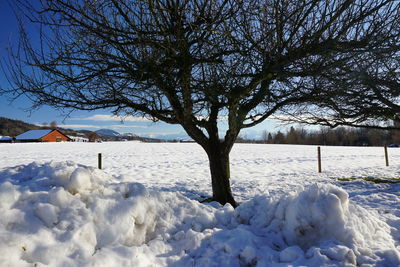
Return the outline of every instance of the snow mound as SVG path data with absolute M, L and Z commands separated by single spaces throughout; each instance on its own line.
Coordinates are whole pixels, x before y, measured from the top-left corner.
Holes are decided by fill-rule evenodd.
M 197 250 L 191 251 L 184 262 L 188 265 L 193 264 L 197 266 L 264 266 L 357 266 L 365 264 L 365 266 L 400 266 L 400 254 L 396 247 L 392 236 L 390 227 L 373 214 L 349 201 L 348 194 L 342 189 L 333 185 L 316 184 L 284 197 L 260 196 L 241 204 L 232 214 L 232 220 L 226 226 L 216 230 L 204 240 Z
M 51 162 L 43 164 L 35 163 L 6 169 L 0 172 L 0 240 L 0 251 L 5 252 L 0 254 L 0 262 L 6 266 L 30 266 L 34 263 L 56 266 L 92 265 L 97 266 L 134 266 L 165 265 L 166 259 L 160 260 L 155 257 L 170 250 L 167 239 L 178 240 L 193 228 L 200 232 L 215 225 L 216 220 L 213 214 L 213 208 L 188 199 L 177 193 L 166 193 L 150 192 L 140 183 L 113 183 L 114 179 L 100 170 L 75 164 L 71 162 Z
M 70 162 L 50 162 L 42 164 L 36 163 L 4 169 L 0 173 L 0 260 L 4 266 L 31 266 L 36 263 L 53 266 L 246 266 L 349 266 L 366 264 L 386 266 L 398 266 L 400 262 L 399 252 L 396 248 L 388 225 L 366 210 L 353 204 L 344 190 L 332 185 L 315 185 L 281 198 L 267 195 L 258 197 L 243 203 L 235 210 L 229 205 L 221 206 L 215 203 L 206 205 L 189 199 L 178 193 L 149 191 L 142 184 L 120 182 L 102 171 Z
M 400 264 L 400 255 L 395 246 L 395 242 L 390 233 L 390 227 L 385 223 L 363 208 L 349 202 L 348 194 L 342 189 L 333 185 L 317 184 L 282 198 L 264 197 L 259 197 L 242 204 L 235 212 L 236 219 L 241 224 L 248 225 L 253 233 L 262 231 L 264 236 L 271 240 L 269 246 L 279 251 L 279 262 L 285 262 L 298 263 L 299 265 L 306 264 L 305 260 L 318 264 L 322 264 L 326 261 L 339 262 L 349 264 L 372 264 L 378 262 L 385 265 L 394 266 Z
M 0 179 L 4 180 L 5 178 L 14 184 L 27 187 L 27 189 L 34 191 L 43 190 L 41 191 L 48 190 L 54 187 L 61 186 L 68 190 L 74 194 L 84 191 L 90 190 L 102 185 L 109 177 L 99 170 L 94 168 L 81 165 L 79 165 L 71 161 L 65 162 L 49 162 L 44 164 L 36 162 L 26 165 L 22 165 L 5 169 L 2 173 Z

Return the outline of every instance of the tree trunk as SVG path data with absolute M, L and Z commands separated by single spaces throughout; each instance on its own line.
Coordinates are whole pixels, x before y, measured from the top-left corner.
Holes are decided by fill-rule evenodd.
M 229 163 L 229 153 L 225 152 L 225 153 L 217 149 L 212 149 L 207 152 L 209 160 L 211 173 L 213 196 L 213 200 L 217 201 L 223 205 L 229 203 L 234 207 L 238 207 L 232 195 L 230 184 Z
M 237 136 L 237 132 L 231 135 L 228 141 L 221 141 L 218 136 L 217 119 L 216 112 L 214 118 L 214 123 L 209 123 L 207 130 L 209 136 L 207 138 L 202 131 L 192 124 L 188 123 L 183 123 L 185 131 L 199 144 L 200 144 L 207 154 L 209 159 L 213 195 L 212 199 L 223 205 L 229 202 L 234 208 L 238 207 L 232 195 L 230 184 L 229 154 L 232 147 Z

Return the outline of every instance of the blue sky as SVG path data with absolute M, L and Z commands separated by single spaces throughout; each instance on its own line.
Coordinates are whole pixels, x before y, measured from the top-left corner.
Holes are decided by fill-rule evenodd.
M 111 129 L 121 133 L 133 133 L 141 136 L 173 138 L 180 137 L 184 138 L 186 135 L 182 127 L 175 125 L 171 125 L 164 123 L 154 123 L 146 119 L 134 117 L 126 117 L 122 123 L 120 118 L 114 117 L 106 110 L 100 110 L 95 112 L 75 111 L 67 117 L 61 112 L 48 106 L 45 106 L 37 110 L 30 110 L 31 104 L 28 98 L 22 97 L 10 103 L 11 96 L 0 96 L 0 116 L 24 121 L 35 124 L 49 123 L 55 120 L 61 127 L 77 129 L 97 130 L 103 128 Z M 18 40 L 18 32 L 17 21 L 6 0 L 0 0 L 0 54 L 1 60 L 8 55 L 7 48 L 17 44 Z M 277 121 L 272 120 L 268 120 L 257 126 L 249 129 L 242 130 L 241 136 L 257 139 L 261 137 L 264 130 L 271 132 L 275 132 L 279 130 L 284 130 Z M 0 73 L 0 87 L 7 87 L 8 83 L 1 70 Z

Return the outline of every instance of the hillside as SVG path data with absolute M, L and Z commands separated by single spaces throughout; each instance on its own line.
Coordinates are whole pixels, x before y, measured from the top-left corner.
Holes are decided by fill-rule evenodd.
M 9 119 L 4 117 L 0 117 L 0 136 L 15 136 L 20 134 L 26 131 L 34 129 L 39 129 L 42 128 L 38 126 L 33 124 L 28 123 L 18 120 Z
M 19 120 L 15 120 L 3 117 L 0 117 L 0 136 L 11 136 L 13 137 L 18 135 L 29 130 L 35 129 L 50 128 L 48 127 L 43 127 L 25 122 Z M 66 129 L 59 127 L 58 128 L 65 134 L 75 136 L 81 134 L 86 134 L 90 132 L 90 131 L 85 130 L 81 130 L 77 131 L 70 129 Z

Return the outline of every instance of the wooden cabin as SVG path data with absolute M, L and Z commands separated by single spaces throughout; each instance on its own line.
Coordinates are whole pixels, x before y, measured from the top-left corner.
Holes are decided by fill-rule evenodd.
M 19 135 L 15 137 L 17 143 L 18 142 L 62 142 L 71 141 L 71 139 L 67 136 L 58 130 L 56 129 L 39 129 L 35 130 L 30 130 Z

